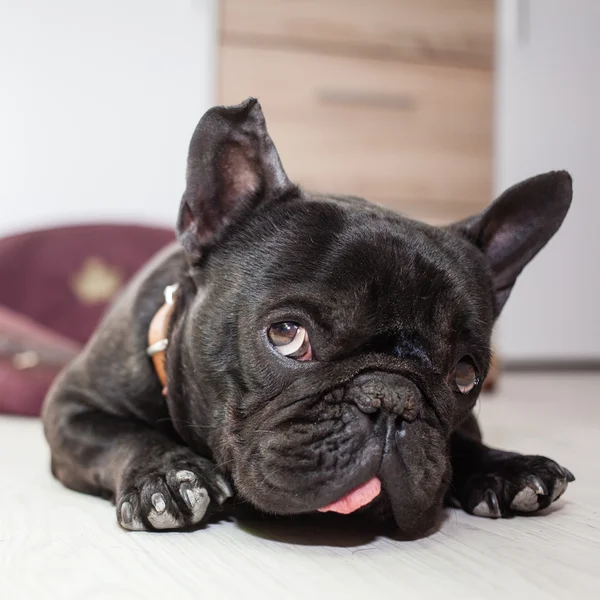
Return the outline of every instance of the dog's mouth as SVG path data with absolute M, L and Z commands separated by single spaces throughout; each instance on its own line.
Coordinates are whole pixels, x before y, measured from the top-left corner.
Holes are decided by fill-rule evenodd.
M 241 496 L 258 509 L 273 514 L 287 515 L 332 512 L 346 517 L 363 516 L 370 520 L 393 520 L 407 530 L 413 521 L 420 526 L 419 514 L 438 501 L 438 488 L 442 487 L 445 459 L 445 440 L 434 419 L 426 420 L 421 413 L 426 405 L 419 387 L 402 374 L 377 371 L 359 374 L 348 384 L 336 387 L 332 391 L 305 396 L 291 404 L 286 396 L 283 407 L 279 397 L 232 427 L 232 477 Z
M 320 512 L 334 512 L 342 514 L 350 514 L 363 507 L 371 503 L 381 492 L 381 480 L 377 477 L 373 477 L 365 483 L 352 490 L 343 496 L 338 500 L 323 507 L 317 510 Z

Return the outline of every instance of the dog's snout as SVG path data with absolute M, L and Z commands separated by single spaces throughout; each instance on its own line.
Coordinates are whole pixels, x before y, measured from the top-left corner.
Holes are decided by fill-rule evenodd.
M 415 407 L 420 394 L 419 390 L 413 382 L 403 376 L 389 373 L 370 373 L 357 376 L 346 390 L 346 399 L 355 403 L 361 411 L 368 414 L 383 411 L 395 416 L 399 416 L 407 420 L 414 418 Z

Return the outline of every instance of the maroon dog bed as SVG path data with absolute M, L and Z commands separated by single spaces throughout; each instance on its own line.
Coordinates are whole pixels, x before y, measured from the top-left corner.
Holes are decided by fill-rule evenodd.
M 47 389 L 58 372 L 77 352 L 93 332 L 111 299 L 145 262 L 161 248 L 173 240 L 173 232 L 167 229 L 126 225 L 79 225 L 28 232 L 0 239 L 0 372 L 0 412 L 37 416 Z

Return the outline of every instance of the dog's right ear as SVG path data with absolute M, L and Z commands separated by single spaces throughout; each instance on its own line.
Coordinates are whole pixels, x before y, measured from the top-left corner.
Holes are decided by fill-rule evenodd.
M 250 98 L 238 105 L 214 107 L 206 112 L 197 126 L 192 138 L 189 149 L 186 179 L 186 188 L 181 203 L 177 226 L 177 235 L 192 264 L 198 262 L 210 247 L 216 243 L 228 226 L 247 217 L 250 212 L 262 203 L 286 197 L 298 190 L 288 179 L 283 169 L 276 149 L 267 131 L 262 111 L 257 100 Z

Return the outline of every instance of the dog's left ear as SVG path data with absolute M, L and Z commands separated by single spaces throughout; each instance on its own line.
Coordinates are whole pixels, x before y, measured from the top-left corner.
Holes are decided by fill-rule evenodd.
M 487 257 L 492 272 L 495 296 L 495 317 L 499 315 L 521 271 L 547 243 L 562 224 L 571 203 L 572 195 L 572 179 L 566 171 L 555 171 L 534 177 L 517 184 L 506 191 L 482 213 L 449 227 L 461 233 L 481 250 Z
M 177 226 L 178 238 L 192 264 L 200 260 L 209 248 L 214 245 L 229 226 L 247 217 L 259 204 L 288 195 L 298 190 L 287 178 L 274 145 L 268 133 L 262 111 L 256 99 L 250 98 L 237 106 L 215 106 L 206 112 L 197 126 L 190 143 L 186 179 L 186 188 L 181 203 Z

